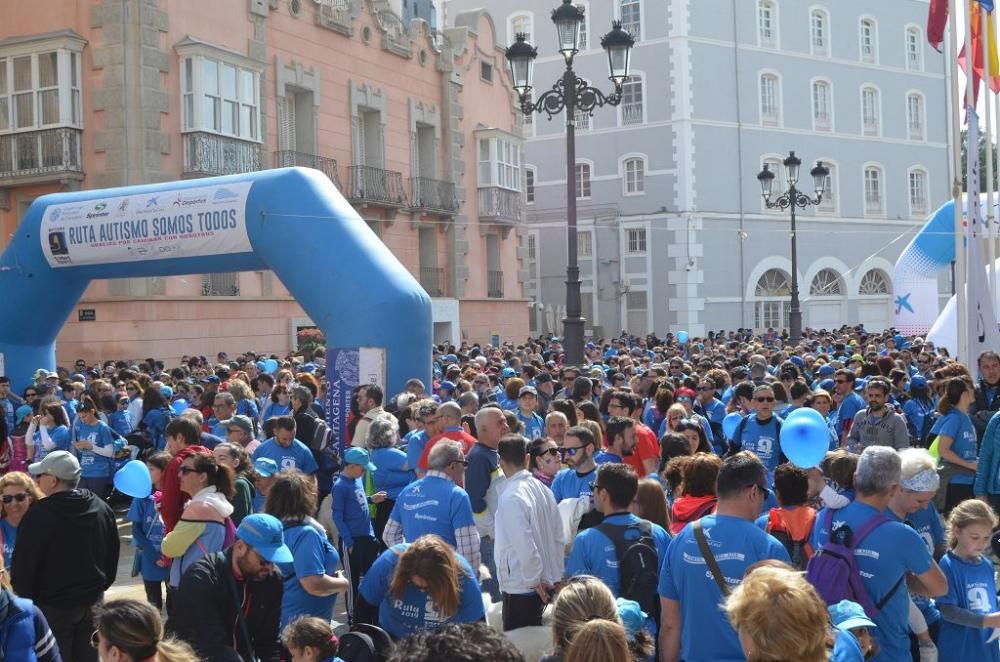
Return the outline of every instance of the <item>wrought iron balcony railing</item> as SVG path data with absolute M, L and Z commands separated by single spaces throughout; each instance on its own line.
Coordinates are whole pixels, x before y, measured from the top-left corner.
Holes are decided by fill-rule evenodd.
M 275 168 L 299 166 L 316 169 L 326 174 L 339 190 L 342 188 L 339 178 L 337 161 L 333 158 L 323 157 L 301 152 L 286 150 L 274 151 L 272 162 Z
M 487 294 L 489 298 L 503 298 L 504 294 L 504 283 L 503 272 L 499 270 L 488 270 L 488 290 Z
M 190 177 L 228 175 L 262 170 L 263 165 L 261 145 L 255 142 L 204 132 L 192 132 L 183 134 L 184 156 L 183 176 Z
M 412 209 L 434 213 L 454 214 L 459 208 L 454 182 L 421 177 L 414 177 L 410 180 L 410 204 Z
M 82 130 L 72 128 L 52 128 L 34 131 L 0 135 L 0 183 L 5 180 L 38 179 L 48 176 L 63 176 L 69 173 L 82 173 L 81 148 L 80 143 Z
M 430 297 L 443 297 L 447 296 L 447 286 L 445 269 L 438 267 L 420 267 L 420 283 Z
M 349 167 L 350 179 L 347 198 L 353 203 L 395 208 L 407 207 L 407 199 L 403 186 L 401 173 L 370 166 L 356 165 Z
M 481 220 L 505 224 L 516 224 L 521 220 L 522 206 L 522 194 L 518 191 L 492 186 L 479 188 L 479 216 Z

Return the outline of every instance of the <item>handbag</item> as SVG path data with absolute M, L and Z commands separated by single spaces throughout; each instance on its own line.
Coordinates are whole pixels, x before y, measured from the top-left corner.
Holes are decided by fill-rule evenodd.
M 702 555 L 716 583 L 719 587 L 723 597 L 728 597 L 730 593 L 730 589 L 723 576 L 713 553 L 707 542 L 706 538 L 702 529 L 702 520 L 699 519 L 693 523 L 693 532 Z

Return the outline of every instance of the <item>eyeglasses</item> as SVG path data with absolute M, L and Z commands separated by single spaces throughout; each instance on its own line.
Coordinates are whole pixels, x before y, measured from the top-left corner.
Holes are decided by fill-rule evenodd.
M 543 457 L 546 455 L 550 455 L 554 457 L 559 456 L 560 452 L 559 448 L 551 448 L 544 451 L 537 452 L 533 453 L 536 457 Z
M 466 467 L 469 465 L 469 461 L 462 459 L 464 460 L 457 460 L 451 463 L 454 464 L 460 464 Z
M 20 503 L 24 502 L 25 500 L 29 498 L 29 495 L 25 493 L 18 493 L 20 494 L 8 495 L 3 495 L 2 500 L 3 504 L 9 504 L 13 501 Z
M 772 397 L 768 397 L 764 396 L 765 397 L 756 397 L 753 399 L 757 402 L 764 403 L 771 403 L 775 402 L 775 397 L 771 396 Z
M 178 468 L 178 472 L 185 475 L 192 473 L 203 473 L 195 468 L 186 466 L 182 466 Z

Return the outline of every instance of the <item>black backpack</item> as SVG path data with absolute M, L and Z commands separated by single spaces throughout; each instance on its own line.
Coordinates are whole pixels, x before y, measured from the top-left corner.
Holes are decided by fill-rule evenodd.
M 652 533 L 652 525 L 649 521 L 643 520 L 636 524 L 622 525 L 603 523 L 595 527 L 613 542 L 618 562 L 620 585 L 620 597 L 637 602 L 647 615 L 653 616 L 659 603 L 657 592 L 658 583 L 659 559 Z M 625 532 L 631 529 L 639 533 L 638 538 L 626 539 Z
M 386 662 L 391 654 L 393 647 L 392 639 L 386 631 L 374 625 L 358 623 L 350 631 L 338 637 L 338 647 L 337 656 L 344 662 Z

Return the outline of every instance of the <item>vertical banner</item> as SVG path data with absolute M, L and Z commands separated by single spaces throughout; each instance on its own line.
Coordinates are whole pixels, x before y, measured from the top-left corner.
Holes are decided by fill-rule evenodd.
M 966 264 L 967 322 L 966 326 L 968 354 L 964 359 L 973 371 L 976 378 L 977 357 L 985 350 L 1000 347 L 1000 339 L 993 302 L 986 277 L 982 243 L 983 239 L 983 226 L 979 194 L 980 180 L 978 150 L 970 147 L 967 151 L 968 228 Z M 968 145 L 979 145 L 978 118 L 973 107 L 968 107 Z
M 326 390 L 326 399 L 324 403 L 327 424 L 336 436 L 336 450 L 341 457 L 346 447 L 347 420 L 350 412 L 353 389 L 362 384 L 377 384 L 387 391 L 385 376 L 385 349 L 376 347 L 327 349 Z

